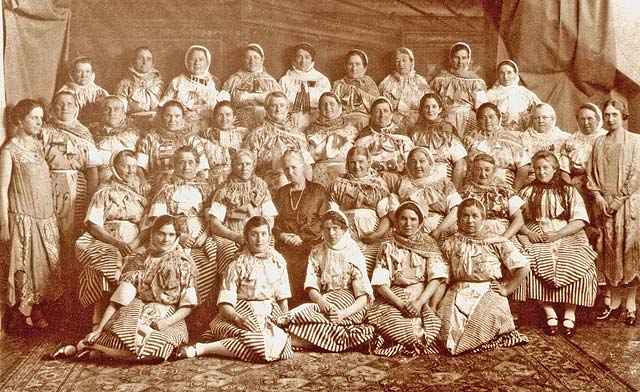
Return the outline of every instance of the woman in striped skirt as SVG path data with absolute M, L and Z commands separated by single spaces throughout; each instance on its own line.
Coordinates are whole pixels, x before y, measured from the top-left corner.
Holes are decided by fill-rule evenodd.
M 254 216 L 247 221 L 243 234 L 247 245 L 243 251 L 236 256 L 224 274 L 218 299 L 218 306 L 220 311 L 210 323 L 210 329 L 203 334 L 202 339 L 205 343 L 197 343 L 193 346 L 184 346 L 178 353 L 178 359 L 205 355 L 213 355 L 237 358 L 251 362 L 269 362 L 292 357 L 291 341 L 286 332 L 277 325 L 283 322 L 282 315 L 288 311 L 288 299 L 291 295 L 286 263 L 283 257 L 270 246 L 271 232 L 269 221 L 264 216 Z
M 177 346 L 188 341 L 188 333 L 184 319 L 197 304 L 196 283 L 197 269 L 192 260 L 183 252 L 178 240 L 180 229 L 176 219 L 166 215 L 157 218 L 151 228 L 149 248 L 143 252 L 133 254 L 127 259 L 118 288 L 114 292 L 98 326 L 77 345 L 79 357 L 86 350 L 97 351 L 114 358 L 142 360 L 166 360 L 173 352 Z M 65 355 L 72 353 L 76 350 L 64 350 Z
M 446 240 L 442 247 L 442 253 L 449 264 L 450 272 L 450 285 L 439 306 L 438 315 L 443 321 L 438 340 L 445 351 L 453 355 L 457 355 L 468 351 L 477 352 L 524 343 L 528 341 L 527 337 L 516 331 L 507 298 L 521 283 L 526 277 L 529 271 L 529 262 L 508 239 L 486 231 L 483 226 L 486 215 L 485 207 L 478 199 L 468 198 L 460 203 L 457 214 L 458 224 L 458 232 Z
M 441 254 L 436 242 L 421 229 L 424 219 L 422 209 L 412 200 L 400 205 L 395 214 L 395 229 L 392 239 L 383 243 L 379 252 L 371 283 L 380 296 L 373 305 L 368 314 L 367 319 L 377 329 L 373 353 L 380 355 L 391 356 L 400 353 L 408 355 L 418 355 L 438 351 L 431 344 L 437 336 L 440 329 L 441 323 L 434 311 L 445 287 L 444 282 L 448 277 L 448 267 Z M 441 286 L 442 293 L 437 295 Z
M 595 266 L 596 252 L 591 248 L 583 228 L 589 220 L 583 200 L 576 188 L 560 176 L 559 163 L 553 152 L 547 151 L 539 151 L 531 158 L 536 179 L 530 184 L 521 190 L 520 195 L 525 202 L 524 211 L 525 225 L 520 231 L 519 240 L 531 259 L 531 271 L 528 278 L 527 297 L 540 301 L 546 317 L 545 332 L 550 336 L 558 333 L 558 316 L 553 304 L 563 304 L 565 310 L 562 324 L 564 335 L 571 336 L 575 331 L 575 313 L 577 305 L 589 307 L 594 305 L 597 289 Z
M 151 203 L 146 217 L 147 221 L 153 221 L 156 217 L 167 214 L 176 217 L 180 228 L 179 239 L 180 244 L 186 253 L 190 255 L 198 268 L 197 287 L 199 300 L 204 303 L 216 288 L 217 274 L 217 253 L 215 241 L 208 236 L 205 214 L 205 203 L 210 194 L 210 185 L 205 181 L 196 177 L 199 165 L 199 156 L 196 150 L 190 146 L 182 146 L 176 152 L 173 159 L 174 172 L 169 181 L 158 192 Z
M 130 150 L 122 150 L 113 156 L 111 160 L 112 179 L 93 195 L 85 219 L 86 232 L 76 241 L 76 256 L 82 268 L 79 277 L 79 301 L 84 306 L 94 305 L 92 322 L 94 326 L 98 324 L 109 302 L 108 294 L 117 286 L 125 256 L 129 255 L 145 240 L 138 229 L 147 203 L 144 190 L 137 175 L 136 154 Z
M 294 347 L 309 349 L 318 349 L 334 352 L 339 352 L 355 348 L 373 339 L 374 326 L 364 323 L 367 305 L 373 302 L 373 292 L 367 275 L 364 257 L 359 247 L 351 238 L 348 231 L 348 220 L 341 212 L 330 210 L 322 215 L 324 242 L 314 247 L 309 256 L 305 289 L 313 302 L 298 306 L 286 316 L 287 330 L 291 335 Z

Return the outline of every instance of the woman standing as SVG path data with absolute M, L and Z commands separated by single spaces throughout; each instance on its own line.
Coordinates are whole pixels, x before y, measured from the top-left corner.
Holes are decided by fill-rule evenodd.
M 445 112 L 447 116 L 447 120 L 453 124 L 458 133 L 458 137 L 462 139 L 467 128 L 474 129 L 475 125 L 473 110 L 488 100 L 486 93 L 487 86 L 484 81 L 474 72 L 469 69 L 471 61 L 471 50 L 469 45 L 463 42 L 458 42 L 451 47 L 449 55 L 450 66 L 449 70 L 443 70 L 431 81 L 430 85 L 433 91 L 440 95 L 445 101 Z
M 528 342 L 527 337 L 516 331 L 507 298 L 520 284 L 526 277 L 529 271 L 528 261 L 516 248 L 511 241 L 484 230 L 483 225 L 486 212 L 484 205 L 476 199 L 470 198 L 462 201 L 458 210 L 458 232 L 446 240 L 442 247 L 443 255 L 449 264 L 450 272 L 449 286 L 440 304 L 438 314 L 443 321 L 438 340 L 450 354 L 457 355 L 468 351 L 479 352 L 501 347 L 507 347 Z
M 531 259 L 531 270 L 527 283 L 527 297 L 539 301 L 546 317 L 545 332 L 549 335 L 557 335 L 559 328 L 555 304 L 564 304 L 564 315 L 562 324 L 566 337 L 575 334 L 576 306 L 592 307 L 597 293 L 597 285 L 594 262 L 597 255 L 590 246 L 583 228 L 589 221 L 585 206 L 581 196 L 573 186 L 561 177 L 557 157 L 550 151 L 538 151 L 532 159 L 536 180 L 521 190 L 520 195 L 525 202 L 524 213 L 525 224 L 520 231 L 518 238 Z
M 381 94 L 392 102 L 393 112 L 393 121 L 398 127 L 400 132 L 406 135 L 414 126 L 418 119 L 419 111 L 418 111 L 420 99 L 423 95 L 431 90 L 425 78 L 415 72 L 415 60 L 413 52 L 408 48 L 402 47 L 395 50 L 395 71 L 380 82 L 378 87 Z
M 281 87 L 277 82 L 263 67 L 265 54 L 261 46 L 255 43 L 251 43 L 245 47 L 243 59 L 243 68 L 230 76 L 224 84 L 223 89 L 231 94 L 231 101 L 234 105 L 236 109 L 240 126 L 252 129 L 261 125 L 265 117 L 265 112 L 264 107 L 267 94 L 274 91 L 280 91 Z
M 519 68 L 515 62 L 511 60 L 504 60 L 498 64 L 497 69 L 498 79 L 493 86 L 487 93 L 490 102 L 494 103 L 500 110 L 502 121 L 502 126 L 509 131 L 520 131 L 525 130 L 528 126 L 530 112 L 535 105 L 541 102 L 535 93 L 520 84 Z
M 412 201 L 407 201 L 399 206 L 395 213 L 395 228 L 392 239 L 383 243 L 378 254 L 371 282 L 374 289 L 379 296 L 368 313 L 366 320 L 376 328 L 377 335 L 374 341 L 374 354 L 390 356 L 400 353 L 411 355 L 419 355 L 437 351 L 432 345 L 439 332 L 442 321 L 434 314 L 442 295 L 449 275 L 448 266 L 444 260 L 436 243 L 422 228 L 425 218 L 420 206 Z
M 617 99 L 606 100 L 603 108 L 605 124 L 608 134 L 597 139 L 594 144 L 592 158 L 592 167 L 588 172 L 587 187 L 594 197 L 597 216 L 597 221 L 601 236 L 598 250 L 604 266 L 604 273 L 607 283 L 607 295 L 605 299 L 605 307 L 597 318 L 601 320 L 607 319 L 618 310 L 623 299 L 626 308 L 625 321 L 627 325 L 634 325 L 636 321 L 636 296 L 638 284 L 640 280 L 640 235 L 637 215 L 640 208 L 640 137 L 624 129 L 624 122 L 628 117 L 627 107 Z
M 43 112 L 42 106 L 33 100 L 26 99 L 19 102 L 12 110 L 11 119 L 16 128 L 15 134 L 0 150 L 0 239 L 8 259 L 2 263 L 2 302 L 10 306 L 17 306 L 13 322 L 9 327 L 18 332 L 34 327 L 45 328 L 48 324 L 39 308 L 47 300 L 55 301 L 61 296 L 59 255 L 60 247 L 58 229 L 53 200 L 52 182 L 41 145 L 37 138 L 41 131 Z
M 375 83 L 366 73 L 368 62 L 368 58 L 365 52 L 359 49 L 353 49 L 347 52 L 345 65 L 346 75 L 341 79 L 335 81 L 331 90 L 340 98 L 342 105 L 344 118 L 359 131 L 369 124 L 369 112 L 372 102 L 381 95 Z

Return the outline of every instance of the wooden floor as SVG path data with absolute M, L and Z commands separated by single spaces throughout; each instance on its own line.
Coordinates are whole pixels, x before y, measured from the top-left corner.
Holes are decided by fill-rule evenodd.
M 577 334 L 570 339 L 561 336 L 549 337 L 540 331 L 537 305 L 528 303 L 514 307 L 520 315 L 519 330 L 529 336 L 530 344 L 483 353 L 453 357 L 438 355 L 409 358 L 385 358 L 359 353 L 296 353 L 292 359 L 266 365 L 251 364 L 221 358 L 198 358 L 152 365 L 106 362 L 42 361 L 41 356 L 50 352 L 63 343 L 69 343 L 81 337 L 89 321 L 82 317 L 65 316 L 53 321 L 48 331 L 23 335 L 6 335 L 0 338 L 0 391 L 76 391 L 80 392 L 113 391 L 315 391 L 548 391 L 631 391 L 640 388 L 640 327 L 628 327 L 619 319 L 592 323 L 593 310 L 580 310 Z

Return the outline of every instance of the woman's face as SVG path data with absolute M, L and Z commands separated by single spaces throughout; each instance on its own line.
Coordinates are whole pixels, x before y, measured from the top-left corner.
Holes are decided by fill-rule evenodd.
M 475 182 L 480 185 L 490 185 L 495 171 L 495 165 L 489 162 L 485 161 L 478 161 L 474 163 L 473 172 L 473 177 Z
M 60 121 L 65 122 L 69 122 L 75 120 L 77 116 L 78 111 L 78 107 L 76 101 L 74 97 L 68 94 L 62 94 L 57 97 L 52 109 L 53 115 Z
M 479 111 L 477 121 L 478 119 L 478 124 L 481 130 L 485 132 L 492 132 L 496 131 L 499 127 L 499 118 L 497 114 L 493 109 L 487 107 Z
M 242 154 L 235 158 L 232 164 L 232 171 L 234 175 L 244 181 L 248 181 L 253 174 L 254 168 L 254 163 L 252 159 L 248 156 L 246 154 Z
M 179 107 L 171 105 L 163 110 L 161 119 L 164 127 L 167 131 L 172 132 L 176 132 L 182 130 L 184 127 L 184 116 L 183 112 Z
M 387 102 L 381 102 L 373 106 L 371 110 L 371 121 L 373 126 L 378 128 L 382 128 L 390 125 L 392 121 L 393 112 L 390 106 Z
M 554 176 L 557 169 L 553 164 L 546 159 L 537 159 L 533 164 L 534 173 L 537 180 L 544 183 L 548 183 Z
M 137 160 L 133 157 L 125 157 L 114 162 L 114 169 L 121 179 L 127 183 L 130 184 L 137 180 Z
M 75 83 L 82 86 L 86 86 L 92 83 L 94 79 L 94 73 L 91 64 L 87 63 L 80 63 L 75 64 L 72 74 L 72 78 Z
M 418 231 L 420 226 L 420 222 L 418 214 L 414 211 L 410 209 L 403 209 L 400 213 L 396 218 L 397 224 L 397 229 L 399 234 L 404 237 L 411 237 Z
M 153 68 L 153 55 L 151 51 L 146 49 L 143 49 L 138 51 L 133 61 L 133 66 L 136 71 L 140 73 L 146 73 L 150 72 Z
M 40 134 L 43 120 L 43 109 L 40 107 L 34 107 L 25 117 L 25 118 L 19 121 L 20 124 L 26 135 L 32 136 L 36 136 Z
M 324 221 L 322 226 L 324 239 L 331 246 L 335 246 L 343 237 L 345 232 L 340 225 L 336 224 L 332 220 L 328 219 L 328 220 Z
M 263 63 L 263 58 L 260 54 L 253 50 L 246 50 L 244 54 L 243 61 L 245 70 L 249 72 L 257 72 L 261 71 Z
M 466 71 L 468 68 L 470 62 L 470 58 L 468 53 L 466 49 L 459 49 L 452 55 L 450 60 L 452 68 L 458 71 Z
M 458 219 L 458 227 L 464 232 L 471 235 L 476 234 L 481 230 L 484 220 L 482 215 L 482 211 L 476 206 L 469 206 L 462 209 L 459 214 Z
M 254 254 L 263 253 L 267 251 L 269 247 L 270 235 L 270 231 L 268 225 L 261 225 L 263 226 L 253 227 L 247 232 L 245 240 L 249 248 L 250 252 Z
M 319 111 L 321 116 L 327 119 L 331 120 L 336 118 L 340 116 L 340 103 L 330 96 L 325 96 L 320 99 L 319 104 Z
M 617 109 L 611 105 L 608 105 L 605 109 L 603 114 L 604 118 L 605 126 L 608 131 L 614 131 L 623 128 L 623 117 L 621 112 Z
M 422 115 L 428 120 L 432 121 L 436 120 L 442 111 L 442 109 L 439 104 L 437 100 L 433 98 L 427 98 L 424 103 L 422 110 Z
M 157 231 L 153 232 L 151 241 L 154 246 L 158 251 L 163 252 L 169 251 L 175 242 L 177 234 L 173 225 L 172 224 L 168 224 L 159 228 Z
M 174 159 L 174 173 L 179 177 L 186 180 L 191 180 L 195 178 L 197 173 L 198 163 L 196 158 L 193 153 L 187 152 L 180 152 Z
M 395 63 L 396 71 L 402 75 L 406 75 L 410 73 L 413 68 L 413 62 L 408 54 L 404 53 L 397 53 L 395 57 Z
M 215 111 L 214 116 L 214 120 L 216 125 L 219 129 L 224 130 L 232 129 L 234 124 L 235 119 L 234 112 L 232 108 L 228 106 L 222 106 Z
M 278 122 L 283 122 L 287 119 L 288 109 L 288 102 L 286 98 L 282 97 L 271 97 L 265 105 L 265 109 L 267 114 L 271 120 Z
M 498 69 L 499 83 L 504 86 L 508 86 L 513 84 L 517 79 L 517 75 L 514 69 L 510 65 L 506 64 L 502 64 Z
M 313 59 L 310 53 L 303 49 L 297 49 L 294 58 L 293 65 L 296 69 L 304 71 L 308 71 L 311 67 L 313 63 Z
M 370 168 L 370 163 L 368 159 L 365 155 L 353 155 L 348 158 L 347 164 L 347 168 L 350 174 L 357 178 L 365 177 L 368 173 Z
M 410 155 L 407 162 L 408 169 L 413 178 L 422 178 L 426 177 L 430 174 L 432 166 L 431 167 L 431 162 L 427 156 L 421 151 L 418 151 Z
M 599 121 L 598 116 L 595 111 L 585 108 L 583 108 L 578 111 L 577 120 L 580 132 L 586 135 L 589 135 L 595 132 L 598 126 Z
M 361 57 L 356 54 L 352 54 L 347 60 L 346 66 L 347 76 L 351 78 L 360 78 L 364 77 L 366 71 L 366 67 L 364 65 Z
M 189 72 L 193 75 L 200 75 L 206 73 L 208 69 L 209 65 L 206 54 L 203 50 L 195 49 L 191 50 L 187 59 L 187 68 Z
M 540 107 L 533 110 L 531 119 L 533 128 L 539 133 L 545 133 L 551 130 L 555 124 L 555 120 L 554 115 L 548 108 L 544 107 Z
M 126 113 L 123 102 L 118 99 L 111 98 L 106 100 L 105 101 L 103 110 L 105 125 L 109 127 L 116 127 L 120 125 L 124 122 L 126 117 Z

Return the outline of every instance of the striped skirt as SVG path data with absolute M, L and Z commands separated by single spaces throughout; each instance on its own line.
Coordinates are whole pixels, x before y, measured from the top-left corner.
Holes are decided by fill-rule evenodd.
M 262 363 L 291 358 L 293 354 L 290 339 L 286 332 L 276 325 L 276 321 L 282 314 L 280 307 L 274 302 L 270 300 L 260 301 L 254 301 L 238 300 L 234 310 L 241 316 L 250 318 L 252 325 L 250 330 L 242 329 L 227 320 L 219 312 L 211 322 L 208 330 L 202 335 L 201 340 L 205 342 L 219 341 L 225 348 L 244 361 Z
M 440 305 L 438 313 L 441 317 L 442 323 L 438 339 L 441 346 L 450 354 L 457 355 L 469 351 L 485 351 L 489 349 L 500 347 L 506 347 L 528 342 L 527 336 L 515 332 L 515 327 L 507 298 L 506 298 L 491 290 L 489 282 L 457 282 L 448 289 Z
M 77 259 L 82 268 L 78 279 L 79 283 L 79 299 L 82 306 L 86 307 L 100 300 L 102 296 L 113 291 L 117 285 L 123 263 L 123 258 L 116 247 L 97 240 L 87 232 L 82 235 L 76 242 L 75 250 Z
M 412 318 L 405 318 L 399 309 L 389 303 L 382 298 L 378 298 L 368 312 L 367 321 L 376 328 L 372 350 L 375 355 L 388 356 L 393 356 L 401 353 L 410 356 L 437 353 L 437 348 L 433 344 L 440 330 L 441 321 L 435 314 L 428 305 L 423 305 L 420 317 Z M 391 286 L 391 291 L 403 301 L 413 300 L 422 292 L 424 285 L 419 284 L 408 287 Z
M 539 301 L 565 303 L 590 307 L 594 305 L 597 292 L 597 285 L 595 265 L 597 254 L 591 247 L 585 234 L 582 230 L 575 234 L 561 239 L 552 243 L 531 243 L 526 235 L 517 236 L 531 262 L 531 270 L 527 279 L 527 297 Z M 531 230 L 539 233 L 543 232 L 536 223 L 531 223 L 526 226 Z
M 289 312 L 289 323 L 287 329 L 289 333 L 305 340 L 322 349 L 332 352 L 341 352 L 369 342 L 373 338 L 374 328 L 371 324 L 364 324 L 366 309 L 363 309 L 338 323 L 332 323 L 320 310 L 319 306 L 314 303 L 308 303 L 299 306 Z M 356 300 L 349 290 L 337 290 L 324 294 L 326 300 L 340 310 L 346 309 Z
M 143 303 L 140 299 L 136 298 L 129 304 L 121 307 L 113 316 L 107 324 L 103 332 L 95 344 L 113 350 L 130 352 L 138 359 L 151 359 L 155 358 L 168 359 L 178 345 L 188 342 L 189 338 L 185 321 L 181 320 L 160 331 L 153 329 L 150 325 L 154 322 L 168 317 L 175 312 L 175 307 L 163 305 L 158 303 Z
M 217 295 L 218 281 L 218 271 L 217 246 L 216 241 L 212 238 L 207 238 L 201 248 L 190 248 L 190 255 L 194 262 L 198 270 L 197 280 L 196 278 L 197 295 L 200 303 L 205 302 L 211 294 Z

